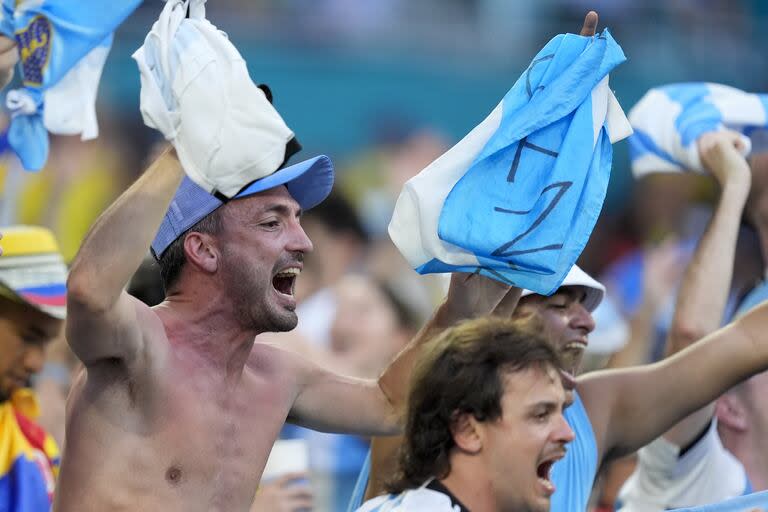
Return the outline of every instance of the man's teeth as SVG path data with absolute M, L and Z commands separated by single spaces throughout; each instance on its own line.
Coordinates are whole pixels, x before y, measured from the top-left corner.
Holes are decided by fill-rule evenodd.
M 585 346 L 581 343 L 577 342 L 573 342 L 566 344 L 564 348 L 570 350 L 584 350 Z
M 301 269 L 297 268 L 289 268 L 278 273 L 276 277 L 288 277 L 297 276 L 301 273 Z

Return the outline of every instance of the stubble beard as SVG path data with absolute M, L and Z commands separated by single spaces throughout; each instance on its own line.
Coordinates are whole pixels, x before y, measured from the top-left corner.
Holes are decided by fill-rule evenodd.
M 298 320 L 296 312 L 282 307 L 274 303 L 272 296 L 274 292 L 270 277 L 271 275 L 261 276 L 242 265 L 230 265 L 226 285 L 233 302 L 234 312 L 239 324 L 249 330 L 253 330 L 257 332 L 286 332 L 292 330 L 297 326 Z

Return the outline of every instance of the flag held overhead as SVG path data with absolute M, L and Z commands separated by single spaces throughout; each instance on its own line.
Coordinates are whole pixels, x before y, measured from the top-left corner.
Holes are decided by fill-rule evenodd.
M 466 137 L 404 186 L 389 227 L 390 236 L 412 266 L 420 273 L 463 271 L 480 273 L 545 295 L 556 290 L 582 252 L 600 212 L 609 181 L 613 143 L 629 135 L 632 129 L 608 86 L 608 73 L 626 59 L 622 51 L 606 29 L 599 36 L 587 37 L 569 34 L 556 36 L 545 46 L 491 114 Z
M 111 0 L 107 9 L 103 1 L 89 0 L 43 0 L 32 2 L 22 2 L 17 6 L 10 0 L 4 0 L 0 24 L 0 32 L 16 41 L 19 52 L 23 87 L 9 92 L 6 102 L 11 114 L 11 123 L 8 136 L 10 144 L 27 170 L 39 170 L 46 163 L 49 146 L 48 131 L 63 134 L 82 134 L 84 139 L 94 138 L 98 132 L 94 105 L 101 72 L 112 42 L 112 33 L 127 16 L 140 4 L 142 0 Z
M 765 151 L 768 147 L 768 95 L 748 93 L 732 87 L 713 83 L 694 82 L 671 84 L 652 89 L 629 111 L 629 119 L 635 132 L 629 139 L 633 175 L 640 177 L 650 173 L 691 171 L 704 172 L 696 142 L 704 133 L 726 129 L 740 132 L 745 155 L 753 151 Z

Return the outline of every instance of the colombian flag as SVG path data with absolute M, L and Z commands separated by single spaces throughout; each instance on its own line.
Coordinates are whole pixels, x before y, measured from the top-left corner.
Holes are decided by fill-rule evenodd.
M 15 392 L 10 401 L 0 404 L 0 512 L 48 512 L 51 506 L 55 481 L 59 467 L 59 452 L 55 442 L 43 429 L 32 421 L 38 414 L 37 402 L 31 390 L 26 389 Z

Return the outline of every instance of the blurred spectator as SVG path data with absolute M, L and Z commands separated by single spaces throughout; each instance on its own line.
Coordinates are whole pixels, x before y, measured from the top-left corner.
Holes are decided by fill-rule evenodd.
M 339 373 L 355 377 L 374 378 L 380 374 L 388 363 L 410 340 L 424 322 L 424 318 L 410 307 L 391 286 L 362 275 L 347 275 L 333 288 L 337 304 L 330 331 L 330 350 L 324 351 L 311 347 L 293 347 L 313 360 Z M 368 440 L 354 436 L 327 434 L 291 426 L 284 428 L 284 438 L 299 438 L 308 440 L 312 483 L 317 498 L 318 510 L 343 510 L 350 499 L 355 482 L 368 450 Z
M 307 446 L 305 440 L 277 440 L 274 444 L 262 474 L 262 478 L 251 508 L 251 512 L 273 511 L 278 512 L 310 512 L 314 510 L 314 497 L 308 479 L 308 473 L 309 467 Z
M 752 490 L 768 490 L 768 465 L 758 452 L 768 441 L 768 405 L 764 398 L 768 389 L 768 374 L 761 373 L 735 387 L 723 396 L 716 405 L 719 432 L 724 446 L 736 456 L 745 468 Z M 755 226 L 761 245 L 763 261 L 768 261 L 768 153 L 760 153 L 752 156 L 750 160 L 752 186 L 746 208 L 749 219 Z M 768 278 L 764 277 L 743 299 L 735 315 L 737 317 L 768 298 Z M 768 268 L 763 275 L 768 277 Z
M 46 511 L 50 509 L 59 463 L 59 452 L 55 441 L 34 421 L 40 414 L 36 396 L 29 387 L 31 378 L 43 368 L 46 347 L 61 333 L 65 311 L 65 293 L 66 271 L 59 249 L 51 232 L 40 227 L 12 226 L 3 228 L 3 253 L 0 257 L 0 455 L 0 510 L 14 512 Z
M 306 254 L 301 278 L 297 280 L 297 297 L 300 303 L 297 311 L 299 322 L 296 331 L 310 341 L 326 347 L 329 342 L 330 324 L 335 312 L 336 302 L 333 287 L 345 273 L 362 268 L 367 247 L 368 237 L 362 226 L 352 205 L 342 196 L 333 192 L 325 201 L 308 212 L 302 219 L 302 225 L 313 244 L 313 252 Z
M 428 315 L 436 301 L 441 300 L 447 288 L 446 275 L 431 275 L 418 277 L 388 238 L 387 229 L 397 199 L 405 183 L 442 154 L 447 148 L 447 143 L 435 129 L 416 125 L 406 114 L 390 113 L 377 117 L 374 128 L 376 145 L 361 153 L 341 174 L 340 187 L 357 200 L 357 207 L 367 231 L 371 234 L 371 245 L 366 269 L 377 279 L 392 283 L 407 299 L 411 308 Z
M 750 188 L 750 170 L 747 162 L 737 149 L 738 135 L 732 132 L 705 133 L 698 141 L 701 161 L 721 187 L 715 211 L 689 263 L 676 298 L 672 322 L 666 338 L 666 355 L 672 355 L 694 344 L 721 326 L 732 285 L 732 279 L 740 221 Z M 749 489 L 744 472 L 739 464 L 722 446 L 712 423 L 714 405 L 709 405 L 692 414 L 638 452 L 638 467 L 620 491 L 621 510 L 650 511 L 707 504 L 740 495 Z M 644 290 L 645 295 L 654 296 L 653 286 Z
M 29 173 L 20 169 L 15 159 L 9 159 L 9 167 L 4 171 L 6 186 L 4 200 L 13 202 L 16 208 L 11 214 L 10 222 L 48 226 L 61 242 L 62 253 L 66 261 L 71 260 L 79 248 L 81 242 L 94 220 L 124 187 L 124 178 L 118 151 L 110 139 L 102 138 L 97 141 L 84 143 L 78 137 L 52 137 L 50 155 L 46 169 L 38 173 Z

